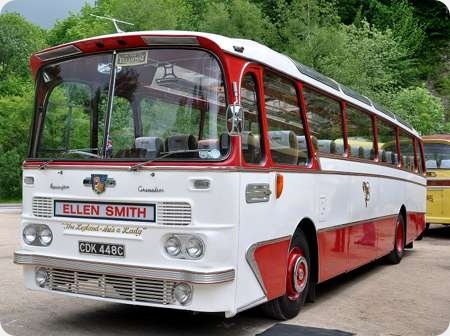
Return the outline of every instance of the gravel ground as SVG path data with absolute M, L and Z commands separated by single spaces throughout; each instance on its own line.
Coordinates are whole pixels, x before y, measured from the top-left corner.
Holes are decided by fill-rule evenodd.
M 424 239 L 414 243 L 414 249 L 408 251 L 400 264 L 392 266 L 377 262 L 321 285 L 316 302 L 307 304 L 299 316 L 285 323 L 295 326 L 306 326 L 337 330 L 359 335 L 440 335 L 450 323 L 450 227 L 434 225 Z M 18 247 L 20 214 L 4 213 L 0 211 L 0 322 L 4 330 L 11 335 L 121 335 L 181 335 L 256 335 L 272 327 L 276 322 L 261 317 L 258 308 L 248 311 L 229 319 L 217 315 L 201 314 L 134 306 L 105 303 L 25 290 L 23 286 L 21 267 L 12 264 L 12 253 Z M 292 327 L 299 332 L 291 334 L 300 335 L 301 331 Z

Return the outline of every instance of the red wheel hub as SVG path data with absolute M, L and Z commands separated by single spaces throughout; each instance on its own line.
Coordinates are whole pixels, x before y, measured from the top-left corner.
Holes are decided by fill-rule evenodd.
M 403 245 L 404 239 L 404 232 L 402 223 L 398 220 L 397 223 L 396 241 L 396 245 L 395 247 L 399 253 L 403 253 L 404 247 L 404 243 Z
M 295 246 L 290 252 L 288 259 L 287 277 L 286 288 L 286 292 L 289 299 L 294 300 L 298 299 L 305 289 L 308 281 L 309 270 L 307 262 L 301 249 Z

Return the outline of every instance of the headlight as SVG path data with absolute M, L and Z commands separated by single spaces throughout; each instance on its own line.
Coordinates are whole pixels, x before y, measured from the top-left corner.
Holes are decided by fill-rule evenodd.
M 49 246 L 52 241 L 53 236 L 51 230 L 47 227 L 39 231 L 38 236 L 39 236 L 39 240 L 43 246 Z
M 169 255 L 174 257 L 175 256 L 179 255 L 181 251 L 181 243 L 179 239 L 175 236 L 170 236 L 166 241 L 164 246 L 165 250 Z
M 205 249 L 205 245 L 202 239 L 196 236 L 187 234 L 171 234 L 164 240 L 164 249 L 167 254 L 171 257 L 181 259 L 197 259 L 201 258 L 204 254 Z
M 202 256 L 203 254 L 203 242 L 198 238 L 194 237 L 190 239 L 189 239 L 186 244 L 186 251 L 189 256 L 194 259 L 196 259 Z
M 175 298 L 180 304 L 185 305 L 189 303 L 191 301 L 192 297 L 192 288 L 189 284 L 185 283 L 180 283 L 175 286 L 174 291 L 174 296 Z
M 23 230 L 22 234 L 24 242 L 28 245 L 39 246 L 49 246 L 53 239 L 53 235 L 51 229 L 47 225 L 43 224 L 27 224 Z
M 34 243 L 36 241 L 37 235 L 36 227 L 33 225 L 27 225 L 23 230 L 23 238 L 26 244 L 30 245 Z

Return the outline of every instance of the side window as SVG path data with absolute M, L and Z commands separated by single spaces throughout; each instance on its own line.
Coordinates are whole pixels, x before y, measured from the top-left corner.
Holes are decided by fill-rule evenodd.
M 341 111 L 339 102 L 324 95 L 308 89 L 303 89 L 307 112 L 306 113 L 310 129 L 314 147 L 321 153 L 328 153 L 342 155 L 344 154 L 344 150 L 343 133 Z
M 415 140 L 415 144 L 417 163 L 417 168 L 419 173 L 422 174 L 423 172 L 423 167 L 421 151 L 421 143 L 416 137 Z
M 378 141 L 379 155 L 379 161 L 394 165 L 398 165 L 398 158 L 396 136 L 396 131 L 394 126 L 381 119 L 377 118 Z
M 265 72 L 264 77 L 264 98 L 266 113 L 268 121 L 269 139 L 269 143 L 272 159 L 274 163 L 296 165 L 305 165 L 308 160 L 308 152 L 303 125 L 301 120 L 296 88 L 292 82 L 270 72 Z
M 415 166 L 414 159 L 415 156 L 412 137 L 403 131 L 400 131 L 400 138 L 399 136 L 400 144 L 400 148 L 402 159 L 402 164 L 403 168 L 410 171 L 414 171 L 415 170 Z
M 371 160 L 375 160 L 375 153 L 373 129 L 372 119 L 370 115 L 364 112 L 350 106 L 346 107 L 347 121 L 348 141 L 350 156 Z
M 261 162 L 263 157 L 262 152 L 262 140 L 258 107 L 259 106 L 256 80 L 252 74 L 246 74 L 243 79 L 241 85 L 241 104 L 244 114 L 244 124 L 241 137 L 242 147 L 242 151 L 244 159 L 247 163 L 258 164 Z

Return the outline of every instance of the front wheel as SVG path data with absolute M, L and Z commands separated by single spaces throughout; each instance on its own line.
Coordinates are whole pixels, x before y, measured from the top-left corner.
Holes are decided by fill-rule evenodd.
M 286 293 L 282 296 L 265 303 L 262 308 L 265 314 L 270 317 L 279 320 L 286 320 L 297 316 L 305 302 L 310 288 L 311 272 L 310 254 L 307 240 L 303 232 L 299 231 L 294 237 L 291 244 L 288 262 L 286 284 Z
M 405 241 L 405 237 L 404 222 L 403 217 L 399 214 L 397 218 L 395 234 L 394 245 L 394 249 L 388 254 L 386 258 L 389 263 L 394 264 L 398 264 L 401 260 L 404 254 Z

